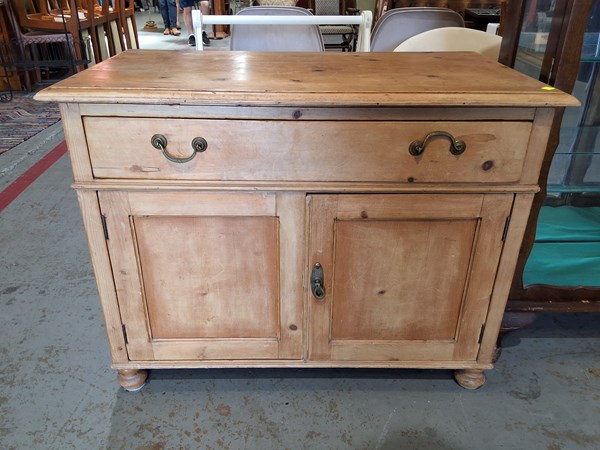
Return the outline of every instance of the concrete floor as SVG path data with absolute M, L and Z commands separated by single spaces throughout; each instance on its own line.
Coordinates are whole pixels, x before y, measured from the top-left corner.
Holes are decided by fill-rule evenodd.
M 0 449 L 391 449 L 600 449 L 600 328 L 598 315 L 542 315 L 533 326 L 509 335 L 502 355 L 494 370 L 488 371 L 488 383 L 478 391 L 466 391 L 453 382 L 451 371 L 389 370 L 152 370 L 149 384 L 139 393 L 128 393 L 117 386 L 112 369 L 95 285 L 75 195 L 70 188 L 71 177 L 69 159 L 64 156 L 0 214 Z M 0 191 L 63 139 L 60 123 L 0 157 Z
M 145 49 L 163 49 L 185 51 L 195 51 L 195 47 L 191 47 L 187 44 L 188 34 L 184 24 L 182 14 L 180 14 L 179 20 L 182 28 L 180 36 L 163 36 L 164 27 L 161 15 L 152 8 L 150 11 L 138 12 L 136 15 L 136 22 L 140 31 L 138 35 L 140 42 L 140 48 Z M 225 51 L 229 50 L 229 38 L 219 39 L 210 39 L 211 45 L 204 49 L 208 51 Z M 340 42 L 339 36 L 323 36 L 325 44 L 335 44 Z M 153 20 L 158 28 L 154 31 L 143 31 L 144 26 L 148 20 Z M 211 29 L 207 27 L 205 30 L 210 34 Z M 341 51 L 338 49 L 334 49 L 330 51 Z
M 150 11 L 140 12 L 136 13 L 136 21 L 139 31 L 138 36 L 140 43 L 140 48 L 145 49 L 160 49 L 186 51 L 195 51 L 195 47 L 191 47 L 187 44 L 188 34 L 183 21 L 182 12 L 179 19 L 181 27 L 181 36 L 163 35 L 164 25 L 160 13 L 151 9 Z M 210 47 L 206 47 L 206 50 L 229 50 L 229 38 L 223 39 L 211 39 L 211 43 Z M 143 31 L 144 26 L 149 19 L 155 22 L 157 29 L 153 31 Z

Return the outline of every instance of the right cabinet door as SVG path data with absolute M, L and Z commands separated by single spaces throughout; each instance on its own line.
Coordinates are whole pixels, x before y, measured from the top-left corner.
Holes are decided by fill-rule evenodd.
M 309 254 L 309 359 L 340 361 L 472 361 L 477 358 L 480 336 L 485 320 L 503 244 L 504 233 L 513 202 L 513 194 L 341 194 L 337 195 L 313 195 L 308 197 L 310 220 Z

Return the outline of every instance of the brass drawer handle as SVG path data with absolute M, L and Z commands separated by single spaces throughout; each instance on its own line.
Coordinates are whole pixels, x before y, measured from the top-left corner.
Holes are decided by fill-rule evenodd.
M 197 137 L 192 140 L 192 146 L 193 152 L 190 157 L 184 158 L 178 158 L 173 156 L 169 154 L 166 148 L 167 146 L 167 140 L 165 136 L 161 134 L 154 134 L 151 139 L 151 143 L 153 147 L 159 149 L 165 158 L 170 161 L 176 163 L 186 163 L 192 160 L 196 155 L 198 153 L 204 152 L 207 148 L 208 145 L 206 140 L 201 137 Z
M 416 140 L 411 143 L 409 147 L 409 153 L 414 156 L 419 156 L 424 152 L 425 148 L 430 140 L 436 137 L 445 137 L 449 139 L 451 144 L 449 150 L 451 154 L 455 155 L 459 155 L 463 153 L 466 149 L 466 143 L 460 140 L 456 140 L 450 133 L 443 131 L 435 131 L 428 134 L 423 141 Z

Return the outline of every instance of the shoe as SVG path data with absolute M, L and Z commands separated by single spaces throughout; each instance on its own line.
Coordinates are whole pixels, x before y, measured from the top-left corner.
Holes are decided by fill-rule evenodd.
M 196 46 L 196 42 L 195 37 L 194 35 L 189 35 L 188 40 L 188 45 L 191 46 Z
M 210 41 L 207 36 L 206 32 L 203 32 L 202 35 L 202 41 L 204 46 L 210 46 Z
M 165 28 L 163 34 L 165 35 L 169 35 L 171 34 L 171 30 L 169 28 Z
M 171 34 L 175 36 L 178 36 L 182 33 L 176 28 L 172 28 L 171 30 Z

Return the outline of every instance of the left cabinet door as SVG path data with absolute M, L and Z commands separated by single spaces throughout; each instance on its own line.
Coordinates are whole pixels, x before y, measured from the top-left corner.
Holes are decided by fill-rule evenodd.
M 170 360 L 214 360 L 299 359 L 303 357 L 302 340 L 303 327 L 302 284 L 292 277 L 301 276 L 303 255 L 304 197 L 288 194 L 124 191 L 100 191 L 98 195 L 107 230 L 107 243 L 122 320 L 126 331 L 128 356 L 131 361 Z

